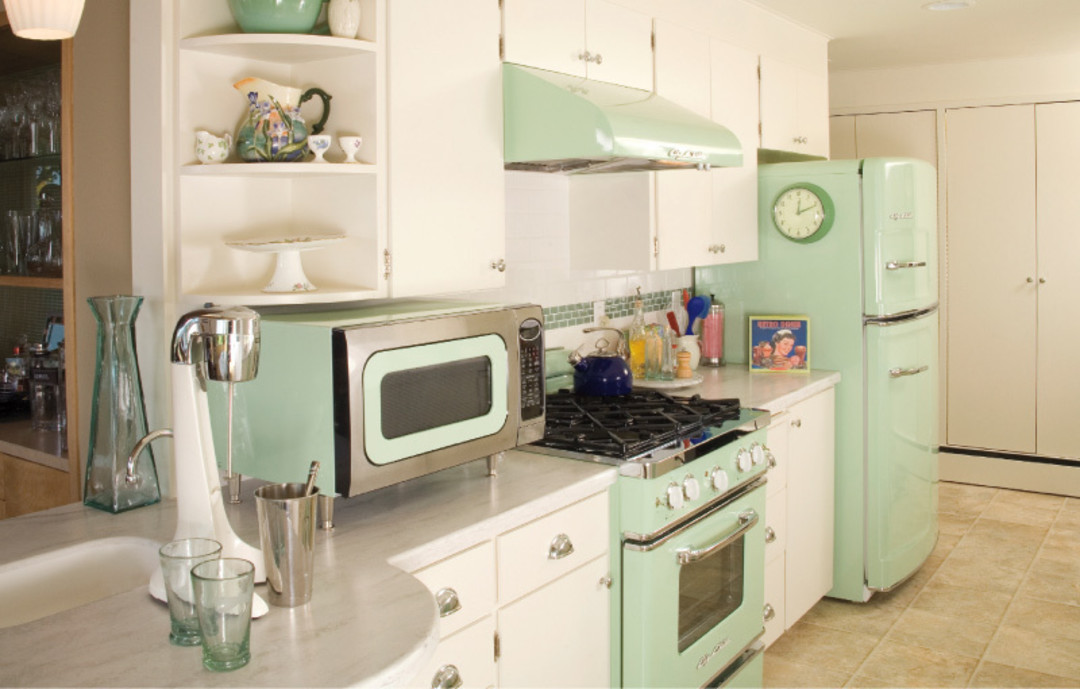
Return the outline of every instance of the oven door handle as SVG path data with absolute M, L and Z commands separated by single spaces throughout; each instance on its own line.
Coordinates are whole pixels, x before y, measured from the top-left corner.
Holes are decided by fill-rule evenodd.
M 724 536 L 717 542 L 700 549 L 683 548 L 676 550 L 677 563 L 681 566 L 704 560 L 732 543 L 754 527 L 759 522 L 759 517 L 755 510 L 749 509 L 740 514 L 738 518 L 738 525 L 729 533 Z

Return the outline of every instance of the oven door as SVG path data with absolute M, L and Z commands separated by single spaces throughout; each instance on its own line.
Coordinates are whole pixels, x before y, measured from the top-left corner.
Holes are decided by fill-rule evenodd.
M 683 527 L 648 544 L 625 543 L 623 551 L 623 640 L 622 647 L 623 685 L 627 687 L 702 687 L 710 684 L 762 631 L 765 491 L 763 482 L 749 490 L 741 491 Z

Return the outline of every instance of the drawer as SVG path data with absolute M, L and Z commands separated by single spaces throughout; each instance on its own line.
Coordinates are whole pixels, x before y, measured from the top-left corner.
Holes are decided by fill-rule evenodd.
M 766 508 L 765 549 L 765 562 L 769 563 L 786 550 L 787 517 L 787 500 L 786 489 L 767 496 Z
M 609 545 L 609 505 L 607 493 L 603 492 L 498 536 L 496 541 L 498 568 L 498 597 L 500 605 L 510 602 L 550 581 L 607 552 Z
M 764 593 L 765 606 L 763 616 L 765 632 L 763 641 L 768 647 L 785 632 L 785 559 L 782 555 L 765 566 Z
M 486 689 L 496 685 L 496 667 L 494 656 L 495 619 L 492 614 L 440 641 L 432 657 L 420 672 L 406 686 L 412 689 L 429 689 L 440 686 L 440 680 L 445 680 L 441 686 L 454 686 L 463 689 Z M 461 683 L 457 684 L 451 679 L 455 673 Z
M 462 628 L 493 612 L 495 607 L 495 564 L 494 545 L 490 540 L 413 573 L 435 596 L 440 605 L 440 638 L 445 638 Z

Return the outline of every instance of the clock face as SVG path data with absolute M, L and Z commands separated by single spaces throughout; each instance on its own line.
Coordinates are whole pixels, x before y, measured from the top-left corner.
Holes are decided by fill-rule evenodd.
M 823 190 L 812 185 L 801 184 L 789 187 L 780 193 L 773 205 L 773 221 L 777 229 L 786 237 L 794 241 L 807 242 L 819 240 L 831 226 L 833 217 L 833 209 L 831 200 Z

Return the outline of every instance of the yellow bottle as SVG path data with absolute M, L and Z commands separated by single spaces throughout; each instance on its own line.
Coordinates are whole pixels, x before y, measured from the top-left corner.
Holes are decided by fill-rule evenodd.
M 646 331 L 643 302 L 640 298 L 640 289 L 639 295 L 635 302 L 635 310 L 633 319 L 629 329 L 629 338 L 630 366 L 632 377 L 637 380 L 644 380 L 646 371 Z

